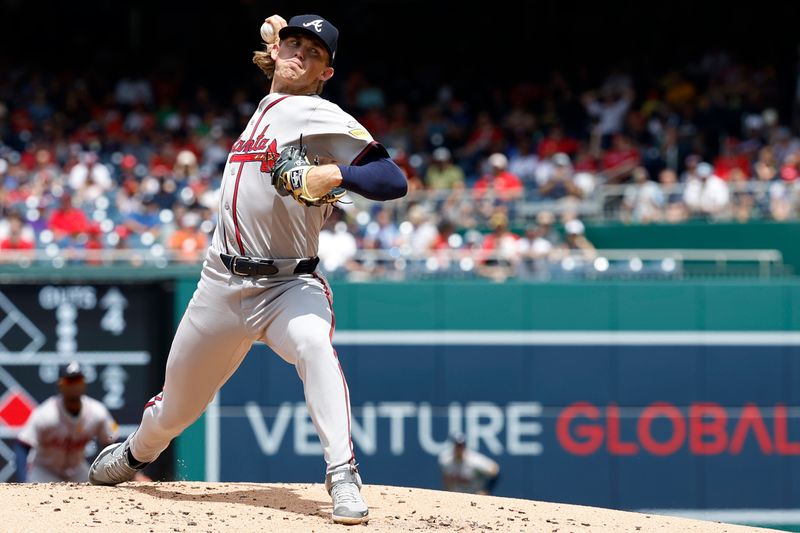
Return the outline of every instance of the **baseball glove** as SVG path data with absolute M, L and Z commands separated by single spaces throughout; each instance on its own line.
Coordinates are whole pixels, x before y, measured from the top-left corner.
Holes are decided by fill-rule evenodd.
M 306 155 L 306 147 L 299 148 L 292 146 L 283 150 L 276 161 L 271 173 L 273 185 L 281 196 L 292 196 L 299 203 L 306 206 L 318 206 L 336 203 L 347 193 L 343 187 L 335 187 L 322 196 L 316 197 L 309 194 L 307 187 L 307 180 L 309 172 L 317 162 L 310 163 Z

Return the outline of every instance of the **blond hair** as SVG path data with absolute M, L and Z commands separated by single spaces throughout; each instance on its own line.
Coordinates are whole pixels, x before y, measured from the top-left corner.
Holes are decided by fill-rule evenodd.
M 270 80 L 273 77 L 275 69 L 275 62 L 272 58 L 270 52 L 272 45 L 264 43 L 264 50 L 258 51 L 254 51 L 252 61 Z

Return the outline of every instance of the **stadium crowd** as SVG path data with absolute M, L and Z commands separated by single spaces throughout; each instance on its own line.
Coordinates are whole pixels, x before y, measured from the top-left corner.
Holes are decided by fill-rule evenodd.
M 354 70 L 332 89 L 333 97 L 385 145 L 409 178 L 410 192 L 407 199 L 378 206 L 354 197 L 343 203 L 321 237 L 320 252 L 327 269 L 364 270 L 364 262 L 355 260 L 358 251 L 391 258 L 399 254 L 458 259 L 460 251 L 470 251 L 478 273 L 501 279 L 540 262 L 576 253 L 591 258 L 594 249 L 584 234 L 584 221 L 617 220 L 627 223 L 679 223 L 692 219 L 745 222 L 754 218 L 782 221 L 797 217 L 800 206 L 800 139 L 792 129 L 780 83 L 774 67 L 744 65 L 717 51 L 680 70 L 664 71 L 656 80 L 640 80 L 618 69 L 592 84 L 553 73 L 546 81 L 520 83 L 480 95 L 442 85 L 429 100 L 414 105 Z M 242 89 L 225 98 L 205 87 L 188 87 L 166 75 L 120 79 L 112 84 L 95 74 L 53 74 L 17 69 L 0 82 L 0 250 L 110 250 L 155 248 L 180 261 L 195 262 L 213 232 L 221 173 L 229 150 L 262 95 Z

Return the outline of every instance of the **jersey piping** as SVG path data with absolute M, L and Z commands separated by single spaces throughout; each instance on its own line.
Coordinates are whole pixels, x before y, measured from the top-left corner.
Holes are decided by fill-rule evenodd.
M 245 255 L 245 253 L 238 222 L 237 211 L 237 204 L 239 184 L 243 167 L 246 162 L 257 162 L 261 160 L 254 158 L 247 161 L 240 162 L 236 177 L 231 208 L 236 239 L 239 249 L 240 255 Z M 277 99 L 265 107 L 254 127 L 248 140 L 251 141 L 262 119 L 270 109 L 280 102 L 290 97 L 292 95 L 287 95 Z

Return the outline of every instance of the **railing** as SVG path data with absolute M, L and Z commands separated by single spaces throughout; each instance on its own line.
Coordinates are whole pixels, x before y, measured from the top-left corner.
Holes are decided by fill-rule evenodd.
M 198 264 L 202 259 L 204 252 L 187 254 L 164 249 L 161 245 L 154 245 L 149 248 L 133 249 L 104 249 L 100 250 L 71 248 L 53 248 L 30 250 L 0 250 L 0 265 L 14 266 L 21 269 L 46 266 L 55 269 L 61 269 L 76 265 L 87 267 L 96 267 L 126 265 L 137 267 L 148 267 L 163 268 L 177 264 Z
M 779 250 L 693 250 L 613 249 L 586 251 L 569 251 L 557 250 L 546 257 L 537 258 L 499 253 L 488 254 L 480 250 L 452 250 L 423 253 L 406 253 L 396 250 L 362 250 L 344 264 L 325 268 L 329 276 L 358 280 L 379 278 L 395 280 L 445 278 L 463 279 L 484 277 L 500 281 L 510 278 L 539 280 L 582 279 L 683 279 L 689 277 L 710 276 L 714 277 L 745 276 L 765 278 L 792 275 Z
M 493 212 L 492 207 L 503 206 L 512 226 L 524 227 L 534 222 L 537 214 L 546 210 L 557 216 L 566 212 L 574 213 L 580 218 L 593 221 L 614 220 L 625 220 L 631 216 L 623 204 L 625 193 L 632 184 L 618 185 L 598 185 L 587 198 L 581 199 L 572 198 L 550 199 L 539 197 L 534 187 L 526 187 L 516 199 L 509 201 L 490 191 L 479 194 L 469 188 L 453 190 L 426 190 L 412 191 L 402 200 L 390 203 L 398 220 L 405 220 L 409 206 L 420 205 L 428 212 L 452 219 L 458 224 L 470 226 L 469 219 L 473 218 L 478 226 L 484 226 Z M 732 200 L 736 194 L 747 194 L 758 200 L 749 214 L 749 219 L 771 219 L 770 204 L 771 187 L 783 187 L 789 204 L 788 218 L 797 218 L 800 214 L 800 180 L 794 182 L 749 180 L 745 182 L 728 184 Z M 733 220 L 737 218 L 732 201 L 728 207 L 710 217 L 716 220 Z M 665 192 L 682 198 L 686 183 L 677 183 Z M 706 215 L 686 211 L 688 218 L 707 219 Z M 357 205 L 361 204 L 361 198 L 354 198 Z M 457 212 L 460 218 L 453 216 Z
M 499 281 L 510 278 L 538 280 L 581 279 L 678 279 L 701 276 L 725 277 L 734 276 L 750 276 L 763 278 L 791 275 L 791 270 L 784 264 L 782 254 L 772 249 L 733 250 L 713 249 L 613 249 L 582 251 L 557 249 L 545 257 L 533 257 L 522 254 L 493 253 L 477 249 L 464 249 L 433 251 L 421 253 L 399 248 L 388 250 L 359 250 L 354 256 L 346 258 L 322 258 L 321 267 L 331 278 L 358 280 L 386 279 L 391 280 L 450 278 L 454 279 L 491 278 Z M 0 270 L 7 272 L 48 269 L 56 272 L 78 268 L 88 271 L 92 268 L 117 267 L 164 269 L 177 266 L 198 267 L 204 254 L 181 254 L 156 246 L 149 249 L 123 250 L 101 250 L 67 249 L 54 256 L 49 250 L 0 251 Z
M 606 249 L 597 252 L 610 261 L 629 261 L 634 268 L 638 261 L 675 261 L 676 268 L 690 275 L 698 275 L 705 272 L 711 275 L 726 275 L 735 274 L 743 267 L 757 267 L 758 277 L 769 277 L 773 275 L 785 275 L 789 273 L 783 262 L 783 257 L 780 251 L 772 249 L 665 249 L 656 250 L 648 249 L 629 250 L 625 249 Z

